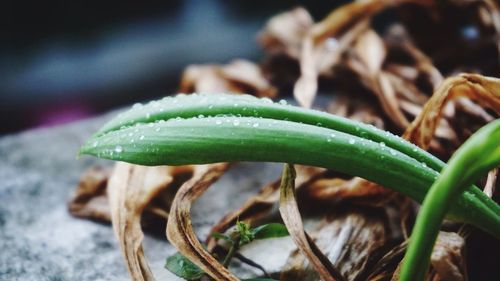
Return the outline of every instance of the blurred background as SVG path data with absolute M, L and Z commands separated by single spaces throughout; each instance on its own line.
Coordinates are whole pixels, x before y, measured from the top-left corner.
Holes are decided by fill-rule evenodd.
M 224 63 L 236 58 L 245 58 L 258 61 L 262 52 L 255 40 L 257 33 L 272 15 L 299 5 L 306 7 L 316 19 L 320 19 L 335 7 L 349 1 L 261 1 L 200 0 L 138 1 L 125 0 L 95 1 L 90 0 L 56 1 L 2 1 L 0 12 L 0 108 L 0 136 L 29 128 L 56 125 L 95 115 L 118 107 L 167 95 L 175 92 L 183 69 L 190 63 Z

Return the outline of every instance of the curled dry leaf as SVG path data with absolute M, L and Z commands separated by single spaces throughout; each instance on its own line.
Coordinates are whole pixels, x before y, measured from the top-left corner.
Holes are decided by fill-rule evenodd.
M 388 7 L 406 3 L 414 3 L 422 5 L 429 5 L 432 1 L 397 0 L 399 1 L 356 1 L 337 8 L 333 12 L 320 22 L 311 27 L 309 31 L 303 38 L 300 60 L 300 65 L 301 75 L 295 84 L 294 95 L 298 102 L 305 107 L 310 107 L 316 94 L 317 88 L 317 80 L 319 73 L 319 65 L 323 62 L 324 58 L 321 54 L 325 44 L 327 43 L 329 38 L 340 38 L 341 33 L 357 23 L 368 20 L 375 14 Z
M 221 280 L 236 281 L 239 279 L 214 258 L 203 246 L 195 235 L 191 221 L 190 209 L 193 202 L 207 190 L 210 185 L 218 179 L 225 172 L 228 167 L 228 163 L 219 163 L 221 164 L 202 165 L 196 166 L 193 176 L 190 180 L 183 184 L 176 195 L 171 208 L 171 211 L 167 225 L 167 236 L 169 240 L 179 251 L 183 255 L 209 275 L 216 280 Z
M 68 207 L 69 211 L 72 215 L 77 217 L 93 219 L 110 223 L 111 219 L 110 211 L 106 189 L 109 176 L 111 172 L 109 168 L 96 165 L 90 167 L 82 174 L 77 188 L 69 203 Z
M 355 57 L 348 61 L 351 68 L 359 75 L 362 82 L 375 93 L 384 111 L 396 125 L 403 129 L 406 128 L 409 123 L 400 109 L 395 90 L 388 75 L 382 71 L 382 65 L 386 58 L 387 51 L 384 43 L 375 31 L 368 29 L 358 37 L 354 46 Z
M 347 280 L 365 280 L 366 276 L 371 268 L 372 263 L 380 258 L 380 250 L 383 245 L 388 242 L 391 235 L 387 233 L 388 229 L 386 223 L 387 216 L 383 208 L 376 208 L 356 209 L 341 207 L 337 207 L 327 213 L 320 221 L 314 231 L 313 237 L 318 247 L 338 269 Z M 281 276 L 281 280 L 303 280 L 296 275 L 301 275 L 308 271 L 304 256 L 292 255 L 288 263 Z
M 313 24 L 313 19 L 306 9 L 300 7 L 284 12 L 272 17 L 266 24 L 263 31 L 259 32 L 258 39 L 260 44 L 263 48 L 272 53 L 284 53 L 293 58 L 298 58 L 300 53 L 302 39 Z
M 464 259 L 465 241 L 463 237 L 453 232 L 445 232 L 441 231 L 438 237 L 431 256 L 431 263 L 432 269 L 430 273 L 427 277 L 427 280 L 432 281 L 466 281 L 467 279 L 466 264 Z
M 249 61 L 238 59 L 226 65 L 192 65 L 187 67 L 182 76 L 180 86 L 180 92 L 190 93 L 195 92 L 223 92 L 246 93 L 261 97 L 272 97 L 276 96 L 276 90 L 265 78 L 259 66 Z
M 373 268 L 370 274 L 366 279 L 372 281 L 389 280 L 398 280 L 399 276 L 399 268 L 398 266 L 405 253 L 407 245 L 406 241 L 397 245 L 390 250 L 386 252 L 384 256 L 377 261 L 372 267 Z
M 129 273 L 133 280 L 154 280 L 142 248 L 143 233 L 141 227 L 141 216 L 145 208 L 160 191 L 166 188 L 175 180 L 173 175 L 185 172 L 190 172 L 192 168 L 189 166 L 169 167 L 165 166 L 148 167 L 118 162 L 115 166 L 114 170 L 109 180 L 108 187 L 109 201 L 110 205 L 113 228 L 123 254 Z
M 385 204 L 395 196 L 394 192 L 381 186 L 357 177 L 350 179 L 344 179 L 336 177 L 332 178 L 324 177 L 316 180 L 305 186 L 300 192 L 313 200 L 320 202 L 333 202 L 343 200 L 356 200 L 357 203 L 365 204 L 373 206 L 380 206 Z
M 465 247 L 465 239 L 456 233 L 452 232 L 447 232 L 441 231 L 438 236 L 431 257 L 431 268 L 425 280 L 432 281 L 462 280 L 464 281 L 468 280 L 464 255 Z M 385 264 L 387 260 L 392 259 L 391 263 L 395 262 L 393 257 L 396 257 L 396 260 L 400 261 L 408 244 L 405 242 L 396 247 L 383 258 Z M 376 273 L 370 276 L 369 280 L 383 280 L 389 277 L 386 272 L 379 272 L 377 269 Z M 400 262 L 397 268 L 392 276 L 391 280 L 395 281 L 399 280 L 399 271 L 401 264 Z
M 447 102 L 460 97 L 467 97 L 476 101 L 484 107 L 493 109 L 497 114 L 500 114 L 500 79 L 473 74 L 461 74 L 460 76 L 446 79 L 426 104 L 422 111 L 412 123 L 403 136 L 417 145 L 425 149 L 429 147 L 435 131 L 437 130 L 443 111 Z
M 373 76 L 377 75 L 380 71 L 387 54 L 386 48 L 384 43 L 378 34 L 372 29 L 368 29 L 361 34 L 355 42 L 354 49 L 362 62 L 363 62 L 365 66 L 365 70 L 369 76 Z
M 280 207 L 279 207 L 282 218 L 288 230 L 290 235 L 300 251 L 308 260 L 319 274 L 324 281 L 341 280 L 345 279 L 331 263 L 328 258 L 318 248 L 314 242 L 305 231 L 303 225 L 295 196 L 295 171 L 293 165 L 285 164 L 284 166 L 282 179 L 280 187 Z

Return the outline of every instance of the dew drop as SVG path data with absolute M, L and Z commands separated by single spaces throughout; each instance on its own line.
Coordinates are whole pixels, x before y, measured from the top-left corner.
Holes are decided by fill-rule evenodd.
M 390 152 L 391 155 L 395 156 L 397 154 L 395 150 L 391 149 Z
M 327 39 L 326 40 L 326 48 L 330 51 L 336 50 L 339 46 L 339 43 L 337 39 L 331 37 Z
M 198 118 L 202 118 L 206 117 L 202 114 L 198 115 Z
M 216 120 L 216 122 L 215 122 L 217 125 L 221 125 L 222 123 L 222 121 L 220 120 Z
M 287 105 L 288 104 L 286 100 L 285 99 L 281 99 L 279 102 L 279 104 L 283 105 Z
M 424 168 L 428 166 L 425 164 L 427 163 L 423 162 L 421 163 Z
M 259 123 L 255 123 L 251 126 L 255 128 L 259 127 Z
M 145 138 L 144 134 L 143 136 L 142 134 L 139 139 L 142 140 Z
M 233 123 L 234 126 L 238 126 L 240 124 L 239 120 L 234 120 Z
M 97 147 L 99 143 L 100 142 L 96 141 L 93 143 L 93 147 Z
M 355 139 L 349 139 L 349 144 L 355 144 L 356 140 L 355 142 Z
M 116 153 L 121 153 L 123 150 L 122 146 L 118 145 L 117 145 L 114 150 Z
M 265 102 L 266 103 L 272 103 L 272 100 L 271 99 L 267 97 L 263 97 L 262 99 L 261 97 L 261 101 Z
M 140 103 L 135 103 L 132 108 L 134 109 L 138 109 L 143 107 L 144 106 Z
M 154 130 L 157 132 L 161 131 L 160 130 L 160 128 L 158 127 Z
M 380 142 L 379 144 L 381 147 L 385 147 L 386 146 L 384 142 Z
M 331 138 L 335 138 L 337 136 L 333 133 L 331 133 L 330 136 Z

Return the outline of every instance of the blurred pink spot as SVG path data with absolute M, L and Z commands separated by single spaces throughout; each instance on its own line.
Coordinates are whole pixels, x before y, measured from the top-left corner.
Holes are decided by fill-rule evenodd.
M 45 127 L 63 124 L 68 123 L 74 121 L 83 119 L 92 115 L 92 110 L 85 104 L 78 102 L 73 103 L 55 104 L 40 110 L 38 113 L 34 114 L 34 127 Z

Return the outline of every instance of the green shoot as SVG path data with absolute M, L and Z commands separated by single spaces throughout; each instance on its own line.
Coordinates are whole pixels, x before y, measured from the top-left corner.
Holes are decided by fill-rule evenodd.
M 236 225 L 236 230 L 233 235 L 229 235 L 218 233 L 213 233 L 212 236 L 230 242 L 231 246 L 227 254 L 224 259 L 223 264 L 227 269 L 232 259 L 240 248 L 244 245 L 248 244 L 255 240 L 275 238 L 288 236 L 288 232 L 283 224 L 277 223 L 272 223 L 259 226 L 255 228 L 251 228 L 247 223 L 238 221 Z M 164 267 L 176 275 L 187 280 L 198 280 L 205 275 L 205 272 L 181 254 L 178 252 L 168 258 Z M 258 278 L 251 279 L 244 279 L 251 281 L 271 281 L 274 279 Z
M 500 165 L 500 120 L 496 120 L 483 127 L 468 139 L 454 154 L 440 176 L 432 186 L 424 200 L 413 230 L 400 274 L 400 281 L 415 281 L 424 280 L 426 274 L 429 266 L 429 260 L 443 220 L 450 207 L 462 193 L 464 189 L 474 183 L 478 178 L 486 173 L 490 170 Z

